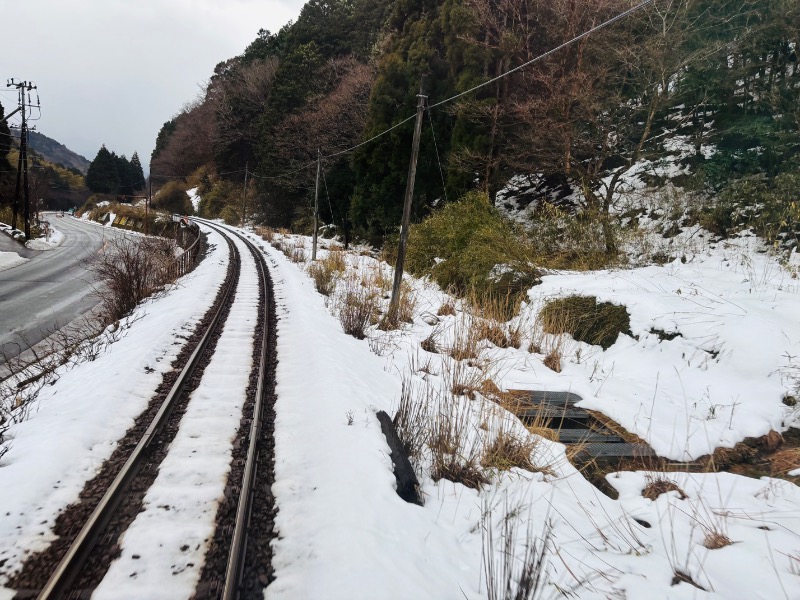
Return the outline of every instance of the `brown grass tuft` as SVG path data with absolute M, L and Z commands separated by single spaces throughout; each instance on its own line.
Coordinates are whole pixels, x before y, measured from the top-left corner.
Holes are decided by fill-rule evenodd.
M 672 481 L 661 477 L 649 479 L 645 487 L 642 492 L 642 496 L 654 501 L 662 494 L 672 491 L 674 491 L 678 493 L 680 499 L 683 500 L 688 497 L 683 490 Z
M 719 531 L 712 531 L 708 533 L 707 532 L 702 545 L 708 549 L 719 549 L 733 544 L 733 541 L 725 534 Z
M 544 365 L 555 372 L 560 373 L 561 371 L 561 355 L 558 349 L 552 349 L 547 355 L 544 359 L 543 362 Z
M 456 313 L 454 300 L 452 298 L 448 298 L 439 308 L 436 315 L 440 316 L 455 315 Z
M 476 325 L 477 329 L 476 337 L 477 336 L 479 340 L 487 340 L 499 348 L 506 348 L 511 345 L 504 329 L 498 323 L 493 321 L 482 320 Z
M 337 278 L 337 272 L 330 268 L 326 263 L 320 262 L 310 264 L 308 268 L 308 274 L 314 282 L 316 290 L 321 294 L 328 297 L 335 289 Z
M 365 288 L 352 279 L 346 279 L 344 292 L 337 299 L 339 319 L 345 333 L 359 339 L 364 339 L 366 335 L 366 329 L 378 314 L 378 298 L 371 288 Z
M 431 475 L 434 482 L 444 479 L 462 484 L 472 489 L 480 490 L 482 486 L 488 484 L 489 480 L 474 463 L 459 461 L 454 458 L 450 460 L 434 464 Z
M 776 452 L 768 457 L 772 472 L 776 474 L 785 474 L 793 470 L 800 468 L 800 448 L 786 448 Z
M 537 442 L 536 438 L 529 437 L 525 439 L 510 433 L 501 428 L 494 440 L 485 447 L 481 459 L 481 466 L 489 468 L 495 468 L 501 471 L 505 471 L 515 467 L 534 472 L 538 470 L 531 461 L 531 454 L 535 449 Z

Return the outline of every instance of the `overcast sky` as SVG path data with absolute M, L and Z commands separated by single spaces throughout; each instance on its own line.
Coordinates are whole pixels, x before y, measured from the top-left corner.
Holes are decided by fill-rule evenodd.
M 16 93 L 4 87 L 8 78 L 35 82 L 41 103 L 41 119 L 33 124 L 38 130 L 92 161 L 102 143 L 111 151 L 131 157 L 136 150 L 146 171 L 159 128 L 202 90 L 217 63 L 241 53 L 262 28 L 275 32 L 290 20 L 295 20 L 306 0 L 10 0 L 0 3 L 3 31 L 0 35 L 0 99 L 7 114 L 17 106 Z

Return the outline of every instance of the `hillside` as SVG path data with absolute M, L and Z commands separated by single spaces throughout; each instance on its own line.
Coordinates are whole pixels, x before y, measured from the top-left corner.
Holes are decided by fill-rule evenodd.
M 76 153 L 57 141 L 41 133 L 34 131 L 29 131 L 29 148 L 33 150 L 48 162 L 60 165 L 69 169 L 75 169 L 85 176 L 90 162 L 84 157 Z M 16 143 L 18 147 L 18 137 Z
M 152 157 L 154 171 L 173 178 L 195 174 L 206 203 L 200 206 L 201 215 L 239 221 L 238 192 L 248 172 L 257 221 L 307 232 L 312 215 L 317 155 L 321 154 L 325 188 L 320 208 L 321 220 L 346 240 L 357 238 L 378 246 L 398 230 L 411 148 L 416 95 L 426 74 L 427 108 L 422 130 L 412 220 L 420 220 L 443 201 L 453 201 L 476 187 L 498 204 L 498 195 L 516 176 L 533 179 L 526 204 L 555 206 L 605 222 L 605 236 L 624 210 L 622 197 L 631 184 L 662 188 L 669 180 L 709 201 L 750 180 L 771 189 L 778 176 L 797 172 L 800 123 L 797 43 L 800 6 L 787 0 L 677 0 L 664 7 L 645 1 L 632 13 L 630 1 L 598 0 L 579 4 L 536 0 L 409 0 L 398 3 L 312 0 L 305 5 L 297 21 L 274 33 L 264 30 L 240 55 L 218 63 L 204 97 L 163 125 Z M 670 172 L 657 172 L 663 159 L 675 166 Z

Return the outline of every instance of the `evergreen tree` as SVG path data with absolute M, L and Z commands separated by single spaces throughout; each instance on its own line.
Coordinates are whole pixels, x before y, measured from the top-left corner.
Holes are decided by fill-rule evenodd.
M 154 150 L 151 154 L 151 163 L 156 159 L 166 147 L 170 137 L 175 131 L 177 127 L 177 117 L 164 123 L 157 136 Z
M 131 174 L 132 178 L 132 187 L 134 191 L 139 191 L 144 189 L 145 185 L 145 180 L 141 163 L 137 153 L 135 150 L 130 161 Z
M 121 184 L 118 168 L 117 157 L 106 149 L 105 145 L 102 145 L 95 158 L 90 164 L 86 176 L 86 184 L 90 191 L 97 193 L 101 193 L 116 194 Z

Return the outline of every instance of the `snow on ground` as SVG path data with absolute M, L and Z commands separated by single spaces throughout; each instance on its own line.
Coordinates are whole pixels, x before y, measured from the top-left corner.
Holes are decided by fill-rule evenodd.
M 42 251 L 51 250 L 61 245 L 64 239 L 64 234 L 54 227 L 50 226 L 49 232 L 45 236 L 30 240 L 26 243 L 26 247 L 30 249 Z
M 553 537 L 544 597 L 557 597 L 556 586 L 581 598 L 800 598 L 800 488 L 789 482 L 769 478 L 753 479 L 733 475 L 623 473 L 608 479 L 622 494 L 616 502 L 597 491 L 564 459 L 563 446 L 539 438 L 532 457 L 539 473 L 517 468 L 495 474 L 481 492 L 419 473 L 426 506 L 407 505 L 394 495 L 387 449 L 374 414 L 379 408 L 395 414 L 403 383 L 435 404 L 430 416 L 442 415 L 444 390 L 459 367 L 444 355 L 424 352 L 418 344 L 433 334 L 439 349 L 454 345 L 466 320 L 463 314 L 435 316 L 446 297 L 432 284 L 407 278 L 417 295 L 414 322 L 399 333 L 369 329 L 367 341 L 346 338 L 329 313 L 337 314 L 337 292 L 327 299 L 313 293 L 313 282 L 282 253 L 266 246 L 280 299 L 276 486 L 279 538 L 274 543 L 277 580 L 267 589 L 266 598 L 486 598 L 487 591 L 482 559 L 491 527 L 495 560 L 503 554 L 503 522 L 517 523 L 514 555 L 521 558 L 527 530 L 539 537 L 549 522 Z M 780 400 L 791 388 L 798 365 L 787 365 L 787 356 L 798 356 L 798 281 L 746 239 L 702 247 L 703 252 L 664 266 L 590 274 L 553 273 L 529 293 L 530 302 L 518 319 L 526 334 L 520 349 L 498 349 L 485 342 L 480 358 L 500 388 L 568 390 L 582 394 L 585 405 L 614 417 L 666 454 L 683 458 L 695 457 L 715 447 L 784 427 L 792 416 Z M 608 351 L 537 332 L 534 315 L 544 299 L 577 291 L 629 306 L 633 337 L 622 336 Z M 489 443 L 499 426 L 518 436 L 528 435 L 520 424 L 491 409 L 477 392 L 474 401 L 462 396 L 458 411 L 467 418 L 473 436 Z M 361 282 L 389 279 L 392 270 L 354 252 L 346 260 Z M 525 351 L 534 339 L 545 346 L 559 345 L 564 352 L 564 371 L 555 374 L 543 365 L 543 355 Z M 673 481 L 687 497 L 670 492 L 652 501 L 641 496 L 647 482 Z M 307 238 L 277 236 L 287 256 L 310 255 Z M 716 549 L 706 548 L 710 534 L 727 535 L 734 544 Z M 681 333 L 681 338 L 660 342 L 650 328 Z M 684 573 L 708 592 L 687 583 L 671 584 L 677 573 Z
M 199 206 L 201 198 L 197 193 L 198 187 L 193 187 L 195 188 L 188 189 L 186 193 L 189 195 L 190 201 L 193 207 L 194 213 L 197 214 L 199 210 Z
M 800 374 L 800 321 L 800 281 L 764 252 L 756 238 L 744 237 L 719 243 L 665 265 L 617 271 L 551 275 L 529 293 L 531 311 L 536 312 L 548 298 L 575 294 L 596 296 L 598 300 L 624 305 L 631 314 L 631 336 L 621 336 L 608 352 L 585 344 L 569 343 L 566 366 L 560 375 L 544 377 L 547 386 L 567 387 L 585 398 L 582 406 L 602 412 L 649 442 L 661 456 L 686 462 L 712 452 L 717 447 L 730 447 L 747 437 L 762 436 L 772 429 L 782 431 L 788 410 L 781 400 L 791 394 L 792 378 Z M 674 339 L 660 341 L 657 331 L 678 335 Z
M 746 238 L 712 245 L 692 234 L 670 264 L 600 273 L 551 273 L 532 291 L 522 314 L 509 324 L 522 332 L 521 347 L 501 349 L 483 341 L 477 358 L 460 362 L 419 347 L 427 339 L 447 350 L 468 332 L 470 318 L 457 301 L 455 315 L 436 315 L 449 298 L 429 282 L 406 278 L 416 300 L 412 323 L 395 332 L 369 327 L 365 341 L 345 335 L 337 318 L 349 276 L 351 294 L 390 282 L 391 268 L 355 251 L 345 257 L 349 271 L 329 298 L 318 294 L 306 271 L 310 240 L 298 236 L 276 237 L 299 264 L 251 233 L 267 256 L 275 288 L 278 316 L 276 459 L 277 538 L 273 543 L 276 579 L 264 593 L 267 599 L 486 599 L 485 555 L 499 572 L 503 555 L 518 567 L 526 542 L 550 533 L 541 598 L 559 597 L 559 588 L 579 598 L 734 598 L 800 598 L 800 488 L 785 480 L 714 474 L 624 472 L 607 477 L 620 494 L 618 501 L 603 495 L 567 462 L 564 447 L 528 432 L 517 419 L 479 393 L 452 396 L 453 383 L 491 380 L 503 389 L 571 390 L 584 396 L 584 404 L 608 414 L 669 456 L 687 458 L 750 436 L 784 429 L 796 415 L 780 401 L 798 382 L 798 280 Z M 45 544 L 57 512 L 77 495 L 83 480 L 90 478 L 149 395 L 129 392 L 159 377 L 142 373 L 147 365 L 163 371 L 175 351 L 168 341 L 202 311 L 194 303 L 209 302 L 223 274 L 219 248 L 171 296 L 145 305 L 147 313 L 108 354 L 68 372 L 44 394 L 30 420 L 15 428 L 13 446 L 0 467 L 0 487 L 16 491 L 0 498 L 0 562 L 5 573 L 17 566 L 24 554 Z M 227 464 L 232 406 L 198 395 L 197 413 L 220 410 L 224 418 L 188 420 L 135 528 L 123 539 L 123 556 L 98 594 L 116 597 L 186 598 L 192 576 L 184 569 L 207 535 L 208 521 L 185 529 L 183 516 L 213 513 L 219 493 L 221 464 Z M 429 452 L 421 453 L 417 466 L 424 506 L 408 505 L 397 496 L 389 451 L 374 413 L 396 411 L 404 389 L 426 413 L 422 423 L 463 423 L 459 453 L 483 453 L 502 434 L 530 444 L 530 468 L 482 469 L 490 481 L 479 491 L 443 479 L 433 482 Z M 542 333 L 535 315 L 545 298 L 577 292 L 628 306 L 633 337 L 622 335 L 608 351 Z M 157 538 L 164 546 L 140 555 L 136 578 L 128 577 L 138 539 Z M 641 495 L 647 484 L 670 482 L 674 488 L 653 501 Z M 563 371 L 557 374 L 543 365 L 545 350 L 561 350 Z M 730 537 L 731 545 L 709 550 L 711 534 Z M 203 451 L 207 439 L 213 465 L 192 457 L 192 450 Z M 516 530 L 510 554 L 504 552 L 506 526 Z M 672 580 L 682 573 L 707 590 Z M 662 342 L 651 329 L 681 334 Z M 193 510 L 160 510 L 167 503 Z M 144 593 L 136 582 L 146 577 L 150 583 Z M 181 552 L 178 540 L 188 540 L 190 548 Z M 543 352 L 527 352 L 533 341 Z
M 249 381 L 254 331 L 259 311 L 259 282 L 252 256 L 243 243 L 237 239 L 243 267 L 234 304 L 218 341 L 215 353 L 190 401 L 179 430 L 152 486 L 146 494 L 142 511 L 122 537 L 120 557 L 112 563 L 107 575 L 92 596 L 94 600 L 113 599 L 169 599 L 190 598 L 199 579 L 204 557 L 213 536 L 218 505 L 223 498 L 234 438 L 241 422 L 241 410 Z
M 28 261 L 29 259 L 22 257 L 15 252 L 4 252 L 0 251 L 0 271 L 12 268 Z
M 62 368 L 56 383 L 43 389 L 28 420 L 12 427 L 10 431 L 10 449 L 0 462 L 0 500 L 0 586 L 21 563 L 27 555 L 43 548 L 52 538 L 52 527 L 59 512 L 76 500 L 85 482 L 93 476 L 153 395 L 156 387 L 183 345 L 184 341 L 210 306 L 225 275 L 227 260 L 227 245 L 215 234 L 209 234 L 214 247 L 197 269 L 179 281 L 166 296 L 146 303 L 138 310 L 138 317 L 121 339 L 111 345 L 106 353 L 71 370 Z M 0 588 L 0 598 L 10 597 L 9 592 Z

